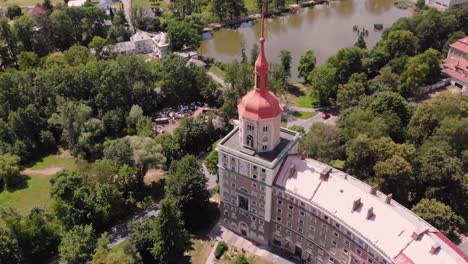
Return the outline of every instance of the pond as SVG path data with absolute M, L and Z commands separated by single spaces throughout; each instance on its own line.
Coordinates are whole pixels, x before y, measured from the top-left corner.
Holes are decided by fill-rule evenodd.
M 374 30 L 374 24 L 383 24 L 384 29 L 389 27 L 401 17 L 410 17 L 413 13 L 412 9 L 403 10 L 395 7 L 393 0 L 342 0 L 344 1 L 333 2 L 308 8 L 299 9 L 296 14 L 287 14 L 278 17 L 266 19 L 266 49 L 269 62 L 278 62 L 280 50 L 289 50 L 292 54 L 292 76 L 291 81 L 298 81 L 297 74 L 297 67 L 300 56 L 308 49 L 314 50 L 318 64 L 322 64 L 332 55 L 342 48 L 354 45 L 358 38 L 358 33 L 353 30 L 354 26 L 367 29 L 368 33 L 366 40 L 368 48 L 374 46 L 380 38 L 383 30 Z M 199 50 L 200 55 L 212 57 L 223 62 L 228 62 L 240 58 L 241 42 L 245 45 L 248 57 L 253 44 L 258 42 L 260 35 L 260 23 L 247 22 L 234 29 L 222 29 L 209 33 L 203 33 L 204 40 Z

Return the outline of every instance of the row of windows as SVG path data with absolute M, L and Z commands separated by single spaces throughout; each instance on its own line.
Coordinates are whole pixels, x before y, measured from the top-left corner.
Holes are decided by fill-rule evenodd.
M 250 131 L 254 131 L 255 127 L 253 125 L 247 124 L 247 130 Z M 266 126 L 263 127 L 263 132 L 268 132 L 268 127 Z

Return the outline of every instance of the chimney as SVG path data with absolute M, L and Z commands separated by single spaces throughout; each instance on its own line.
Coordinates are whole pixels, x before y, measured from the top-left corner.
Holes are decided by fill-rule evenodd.
M 326 166 L 322 171 L 320 174 L 320 179 L 326 181 L 328 180 L 331 170 L 332 172 L 332 167 L 328 166 Z
M 352 211 L 356 211 L 362 204 L 361 202 L 361 198 L 359 198 L 353 202 L 353 204 Z
M 378 191 L 379 187 L 378 185 L 373 185 L 370 190 L 370 192 L 372 195 L 376 195 L 377 193 L 377 189 Z
M 373 207 L 370 207 L 368 210 L 366 218 L 368 220 L 372 218 L 374 216 Z
M 439 251 L 441 247 L 439 243 L 435 243 L 431 248 L 430 251 L 431 254 L 435 254 Z
M 417 240 L 421 238 L 422 236 L 428 229 L 427 227 L 419 227 L 419 228 L 415 230 L 412 234 L 412 239 Z
M 386 196 L 385 202 L 388 204 L 391 204 L 391 202 L 393 194 L 390 193 L 390 194 Z

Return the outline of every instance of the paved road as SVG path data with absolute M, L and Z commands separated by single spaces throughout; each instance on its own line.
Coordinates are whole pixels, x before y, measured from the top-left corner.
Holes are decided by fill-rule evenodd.
M 210 71 L 206 71 L 207 75 L 209 75 L 212 79 L 223 87 L 225 88 L 227 87 L 226 84 L 223 79 L 222 79 L 216 75 L 212 72 Z
M 207 179 L 207 189 L 211 189 L 215 187 L 217 184 L 217 175 L 215 174 L 210 174 L 208 170 L 204 164 L 204 161 L 209 154 L 210 153 L 206 153 L 198 156 L 197 159 L 198 164 L 201 166 L 204 174 Z
M 129 26 L 130 30 L 133 31 L 134 29 L 132 21 L 131 6 L 131 0 L 122 0 L 122 4 L 123 2 L 125 16 Z
M 296 125 L 304 127 L 304 130 L 307 132 L 314 123 L 318 123 L 320 122 L 328 124 L 336 125 L 337 119 L 338 121 L 338 117 L 339 116 L 332 114 L 330 118 L 326 119 L 326 120 L 322 118 L 323 112 L 318 109 L 312 108 L 306 108 L 291 106 L 289 106 L 284 112 L 288 121 L 288 128 L 293 126 Z M 294 111 L 312 112 L 316 112 L 318 113 L 314 116 L 308 119 L 303 119 L 297 118 L 292 115 L 292 112 L 296 112 Z

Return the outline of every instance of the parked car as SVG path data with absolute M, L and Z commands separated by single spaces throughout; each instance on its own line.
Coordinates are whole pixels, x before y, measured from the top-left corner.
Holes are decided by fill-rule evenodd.
M 330 118 L 330 114 L 328 113 L 323 113 L 322 118 L 324 119 L 326 119 Z

